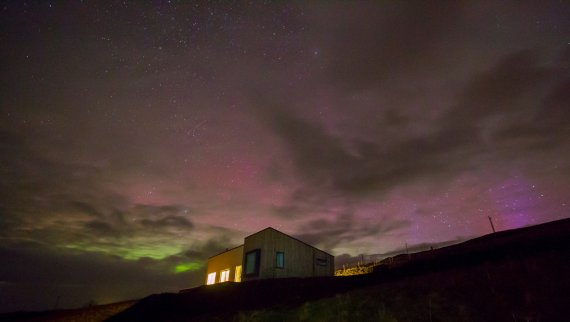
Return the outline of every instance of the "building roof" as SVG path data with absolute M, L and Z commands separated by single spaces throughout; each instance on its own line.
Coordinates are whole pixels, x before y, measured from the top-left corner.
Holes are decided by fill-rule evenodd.
M 330 256 L 334 257 L 334 256 L 327 252 L 317 248 L 301 240 L 284 233 L 272 227 L 268 227 L 255 233 L 249 235 L 244 238 L 244 240 L 249 237 L 255 235 L 264 231 L 270 229 L 286 236 L 292 239 L 302 243 L 308 246 L 324 253 Z

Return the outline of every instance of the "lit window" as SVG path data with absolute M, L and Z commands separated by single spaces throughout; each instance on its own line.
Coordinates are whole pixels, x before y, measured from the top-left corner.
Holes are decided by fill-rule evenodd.
M 245 269 L 245 275 L 248 276 L 257 276 L 259 275 L 260 253 L 260 249 L 256 249 L 256 250 L 251 251 L 246 254 Z
M 214 273 L 209 273 L 208 276 L 207 281 L 207 285 L 210 285 L 215 284 L 216 274 L 216 272 L 212 272 Z
M 220 283 L 229 281 L 229 276 L 230 270 L 228 269 L 221 271 L 220 279 Z
M 284 261 L 285 257 L 284 256 L 284 252 L 277 252 L 276 255 L 276 267 L 279 268 L 284 268 Z
M 243 266 L 240 265 L 236 266 L 235 271 L 235 276 L 234 281 L 237 282 L 241 282 L 241 277 L 242 267 Z

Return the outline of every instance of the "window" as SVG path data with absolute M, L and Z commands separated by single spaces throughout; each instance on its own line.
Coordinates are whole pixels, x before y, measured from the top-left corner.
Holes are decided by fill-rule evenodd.
M 229 281 L 229 276 L 230 270 L 228 269 L 224 269 L 226 270 L 221 271 L 220 279 L 220 283 Z
M 207 277 L 207 285 L 210 285 L 215 284 L 216 274 L 216 272 L 212 272 L 214 273 L 209 273 Z
M 235 271 L 235 276 L 234 281 L 237 282 L 241 282 L 241 277 L 242 267 L 243 266 L 240 265 L 236 266 Z
M 260 256 L 260 249 L 257 249 L 246 253 L 245 268 L 245 276 L 258 276 L 259 274 Z
M 276 267 L 279 268 L 284 268 L 284 262 L 285 258 L 284 256 L 284 252 L 276 252 Z
M 316 258 L 316 262 L 318 266 L 328 266 L 328 260 L 325 256 L 325 258 Z

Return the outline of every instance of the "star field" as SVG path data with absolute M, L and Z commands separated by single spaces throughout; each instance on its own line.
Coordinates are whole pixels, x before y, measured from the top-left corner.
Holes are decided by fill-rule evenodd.
M 361 254 L 385 257 L 402 252 L 406 245 L 412 252 L 450 244 L 490 233 L 489 215 L 498 231 L 568 218 L 570 199 L 570 38 L 570 7 L 567 2 L 443 3 L 246 2 L 162 1 L 152 3 L 83 1 L 38 3 L 10 1 L 1 6 L 0 178 L 0 311 L 49 309 L 60 296 L 60 307 L 78 307 L 90 302 L 105 303 L 201 285 L 207 257 L 242 242 L 243 237 L 270 225 L 336 255 L 338 265 L 356 260 Z

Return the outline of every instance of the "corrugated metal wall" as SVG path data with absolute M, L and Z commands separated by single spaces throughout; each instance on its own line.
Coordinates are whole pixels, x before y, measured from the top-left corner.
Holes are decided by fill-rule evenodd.
M 249 280 L 267 278 L 300 277 L 323 276 L 332 276 L 334 273 L 334 257 L 313 247 L 271 228 L 268 228 L 245 238 L 244 247 L 244 263 L 246 254 L 257 249 L 261 251 L 259 274 L 258 276 L 244 276 L 242 280 Z M 284 268 L 276 268 L 276 252 L 284 252 L 285 259 Z

